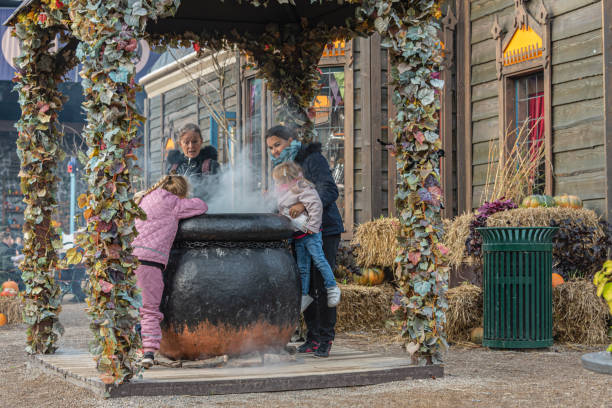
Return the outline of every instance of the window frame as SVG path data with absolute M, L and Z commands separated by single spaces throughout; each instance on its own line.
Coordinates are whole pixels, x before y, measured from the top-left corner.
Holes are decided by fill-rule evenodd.
M 543 72 L 544 114 L 544 148 L 545 152 L 544 175 L 545 181 L 544 192 L 548 195 L 553 195 L 552 142 L 552 105 L 551 100 L 552 94 L 551 71 L 551 31 L 549 15 L 544 5 L 540 4 L 537 14 L 537 20 L 528 12 L 522 1 L 517 1 L 515 5 L 515 12 L 513 29 L 511 35 L 507 35 L 504 29 L 500 26 L 498 17 L 496 15 L 491 31 L 493 38 L 496 42 L 496 66 L 498 86 L 499 110 L 499 137 L 504 139 L 502 144 L 504 151 L 500 153 L 506 158 L 512 146 L 513 140 L 506 139 L 507 129 L 515 122 L 511 114 L 514 110 L 515 97 L 514 88 L 514 80 L 540 72 Z M 515 32 L 525 25 L 533 29 L 542 39 L 542 53 L 539 57 L 505 66 L 503 62 L 503 52 L 510 42 Z

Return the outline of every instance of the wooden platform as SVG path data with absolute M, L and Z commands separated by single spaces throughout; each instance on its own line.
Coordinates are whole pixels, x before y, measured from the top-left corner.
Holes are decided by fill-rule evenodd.
M 421 367 L 410 365 L 408 356 L 392 356 L 369 353 L 334 345 L 331 356 L 326 359 L 315 358 L 311 355 L 298 355 L 296 361 L 250 367 L 193 368 L 171 368 L 156 366 L 144 372 L 143 377 L 117 387 L 104 385 L 99 379 L 91 355 L 84 350 L 68 350 L 60 351 L 54 355 L 39 355 L 31 357 L 30 364 L 47 372 L 61 376 L 71 383 L 87 388 L 104 397 L 175 395 L 204 395 L 283 391 L 370 385 L 400 380 L 439 377 L 443 376 L 443 365 Z

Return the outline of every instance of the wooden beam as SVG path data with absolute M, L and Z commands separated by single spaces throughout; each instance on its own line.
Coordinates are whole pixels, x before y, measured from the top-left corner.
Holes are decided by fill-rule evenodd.
M 397 216 L 397 213 L 394 199 L 397 192 L 397 161 L 394 155 L 388 154 L 388 192 L 387 190 L 388 197 L 388 206 L 389 216 Z M 388 79 L 387 83 L 388 83 L 388 121 L 389 125 L 388 130 L 387 142 L 392 144 L 395 140 L 395 137 L 392 131 L 391 121 L 397 113 L 396 106 L 392 103 L 394 89 L 391 85 L 391 55 L 390 53 L 387 61 L 388 65 L 387 73 Z
M 444 87 L 441 96 L 440 125 L 440 135 L 445 155 L 441 161 L 443 197 L 443 202 L 445 207 L 442 211 L 442 216 L 446 218 L 452 218 L 453 214 L 453 164 L 454 160 L 453 145 L 453 95 L 452 70 L 455 65 L 454 56 L 454 36 L 457 21 L 449 4 L 446 17 L 443 20 L 442 35 L 441 39 L 445 45 L 445 59 L 442 74 L 442 78 L 444 81 Z
M 612 221 L 612 0 L 602 0 L 602 24 L 603 44 L 604 104 L 604 133 L 606 173 L 606 217 L 609 223 Z
M 372 173 L 374 170 L 372 166 L 372 137 L 371 114 L 372 107 L 371 100 L 371 83 L 372 77 L 370 60 L 371 58 L 371 43 L 370 39 L 358 39 L 361 41 L 360 54 L 361 98 L 361 111 L 362 145 L 363 167 L 362 171 L 363 187 L 363 220 L 367 221 L 371 220 L 373 216 L 372 207 L 373 188 L 372 183 Z
M 345 74 L 345 94 L 344 107 L 345 111 L 344 126 L 344 159 L 345 163 L 344 172 L 344 221 L 345 233 L 341 235 L 343 240 L 350 240 L 353 236 L 354 220 L 355 216 L 354 211 L 354 81 L 353 58 L 353 40 L 350 41 L 350 49 L 346 51 L 346 60 L 344 68 Z
M 268 88 L 266 82 L 262 80 L 261 91 L 261 130 L 259 135 L 253 135 L 253 148 L 255 149 L 257 145 L 257 141 L 255 138 L 259 137 L 261 153 L 261 189 L 267 189 L 266 183 L 267 177 L 267 158 L 266 151 L 265 134 L 267 123 L 267 111 L 268 113 L 267 104 Z
M 544 166 L 545 170 L 545 194 L 550 195 L 554 193 L 553 189 L 554 185 L 552 164 L 553 162 L 552 118 L 552 65 L 550 56 L 552 43 L 551 39 L 550 20 L 546 20 L 545 25 L 542 26 L 544 34 L 543 39 L 545 49 L 543 57 L 545 61 L 543 73 L 544 79 L 544 124 L 545 130 L 544 134 L 545 156 L 544 158 L 545 162 Z
M 457 29 L 457 141 L 457 193 L 458 201 L 457 205 L 458 215 L 471 210 L 472 201 L 471 146 L 471 132 L 472 128 L 471 117 L 471 77 L 470 54 L 471 47 L 470 6 L 469 0 L 456 0 L 456 7 L 458 20 Z
M 371 77 L 370 94 L 370 112 L 365 112 L 370 114 L 371 120 L 370 145 L 371 159 L 371 190 L 372 194 L 371 198 L 372 204 L 371 203 L 372 218 L 378 218 L 382 213 L 382 201 L 383 197 L 382 182 L 382 145 L 376 141 L 381 138 L 382 122 L 382 94 L 381 89 L 382 85 L 381 72 L 381 36 L 376 32 L 370 39 L 370 73 Z

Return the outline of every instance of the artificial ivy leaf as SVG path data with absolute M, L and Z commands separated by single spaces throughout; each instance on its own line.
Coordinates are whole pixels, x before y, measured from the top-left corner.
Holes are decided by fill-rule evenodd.
M 422 88 L 418 91 L 417 96 L 419 100 L 420 100 L 423 105 L 428 105 L 432 104 L 435 98 L 435 93 L 433 89 L 429 88 Z
M 86 194 L 82 194 L 78 196 L 77 203 L 79 207 L 79 208 L 83 208 L 87 203 L 87 196 Z
M 420 296 L 424 296 L 430 292 L 431 286 L 430 282 L 426 281 L 419 281 L 414 284 L 414 288 L 415 292 L 419 294 Z

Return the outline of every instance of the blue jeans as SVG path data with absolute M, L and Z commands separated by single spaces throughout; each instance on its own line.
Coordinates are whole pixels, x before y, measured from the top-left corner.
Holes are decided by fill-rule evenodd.
M 302 287 L 302 294 L 307 296 L 310 285 L 310 274 L 311 258 L 315 265 L 322 275 L 324 282 L 324 287 L 328 288 L 336 286 L 336 282 L 331 268 L 325 257 L 323 250 L 322 234 L 320 233 L 307 235 L 302 238 L 295 240 L 295 248 L 298 267 L 300 272 Z

